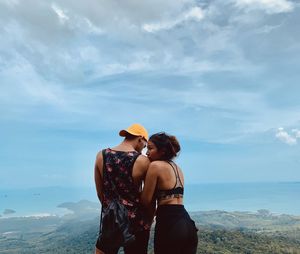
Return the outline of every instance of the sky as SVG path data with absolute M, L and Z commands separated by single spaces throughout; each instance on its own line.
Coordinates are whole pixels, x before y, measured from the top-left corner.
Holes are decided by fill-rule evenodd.
M 142 123 L 152 133 L 163 131 L 175 135 L 180 142 L 182 149 L 176 160 L 183 170 L 187 184 L 230 182 L 265 182 L 300 181 L 300 17 L 300 2 L 289 0 L 182 0 L 148 1 L 128 0 L 44 1 L 0 0 L 0 188 L 21 188 L 55 186 L 93 186 L 93 171 L 95 156 L 101 148 L 114 146 L 123 140 L 118 135 L 119 130 L 127 127 L 133 123 Z

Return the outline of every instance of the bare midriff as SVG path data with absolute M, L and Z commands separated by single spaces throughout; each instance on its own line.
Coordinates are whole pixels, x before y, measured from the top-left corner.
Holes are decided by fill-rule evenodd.
M 183 203 L 183 198 L 170 198 L 168 199 L 163 199 L 158 201 L 158 205 L 182 205 Z

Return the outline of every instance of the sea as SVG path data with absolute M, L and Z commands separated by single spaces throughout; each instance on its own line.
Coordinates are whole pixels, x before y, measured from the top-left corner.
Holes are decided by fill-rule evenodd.
M 275 214 L 281 214 L 300 215 L 300 182 L 279 182 L 275 183 L 212 183 L 185 185 L 184 205 L 189 212 L 202 211 L 221 210 L 226 211 L 240 211 L 255 212 L 261 209 L 266 209 Z M 90 188 L 84 187 L 51 187 L 20 189 L 0 189 L 0 218 L 31 216 L 46 216 L 53 215 L 62 216 L 71 211 L 66 210 L 68 209 L 56 207 L 60 204 L 66 202 L 77 202 L 81 200 L 88 200 L 94 202 L 99 202 L 95 190 L 92 185 Z

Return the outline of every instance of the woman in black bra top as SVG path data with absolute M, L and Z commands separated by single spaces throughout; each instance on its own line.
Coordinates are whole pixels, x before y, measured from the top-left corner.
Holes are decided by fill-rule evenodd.
M 194 222 L 188 214 L 183 205 L 184 181 L 182 170 L 171 160 L 177 155 L 180 150 L 180 146 L 175 136 L 169 135 L 163 132 L 151 136 L 148 142 L 147 151 L 147 155 L 151 162 L 147 172 L 145 183 L 141 198 L 142 204 L 148 208 L 150 216 L 154 213 L 151 210 L 153 200 L 157 202 L 156 218 L 156 222 L 154 240 L 154 254 L 195 254 L 197 250 L 198 239 L 197 234 L 197 229 Z

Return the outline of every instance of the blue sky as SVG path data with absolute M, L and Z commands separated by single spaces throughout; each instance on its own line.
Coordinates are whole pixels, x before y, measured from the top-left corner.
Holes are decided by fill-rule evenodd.
M 258 0 L 198 1 L 190 0 L 140 1 L 132 0 L 40 1 L 0 0 L 0 184 L 1 188 L 19 188 L 49 186 L 93 186 L 93 166 L 96 153 L 99 149 L 119 143 L 121 139 L 117 134 L 119 130 L 135 122 L 145 125 L 151 133 L 164 130 L 177 136 L 183 147 L 178 161 L 185 173 L 187 183 L 274 181 L 300 181 L 300 32 L 300 5 L 298 1 L 282 0 Z

